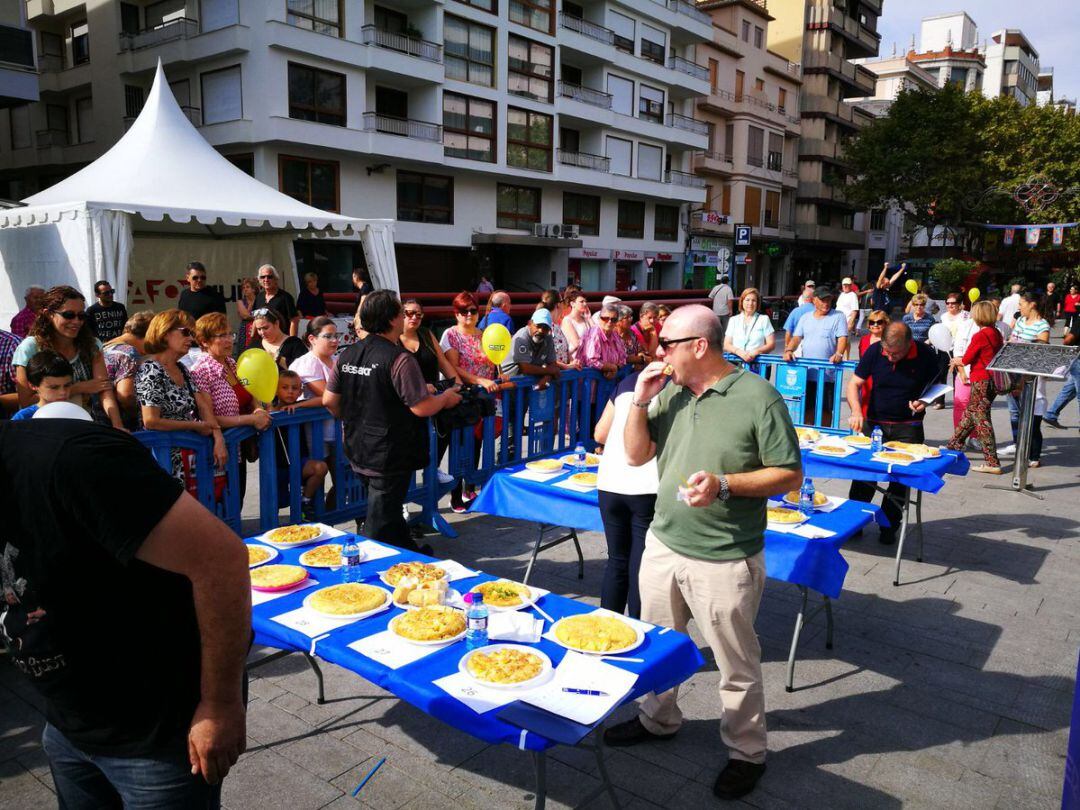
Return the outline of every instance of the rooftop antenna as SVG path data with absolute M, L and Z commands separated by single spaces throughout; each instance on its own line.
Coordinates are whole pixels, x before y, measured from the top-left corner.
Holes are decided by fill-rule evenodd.
M 897 43 L 894 41 L 892 44 L 892 56 L 895 58 L 897 55 Z

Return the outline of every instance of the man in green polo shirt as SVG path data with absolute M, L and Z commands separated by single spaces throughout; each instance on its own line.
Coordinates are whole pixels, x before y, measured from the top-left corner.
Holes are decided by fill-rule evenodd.
M 721 736 L 729 751 L 729 761 L 713 785 L 716 796 L 734 800 L 752 790 L 765 769 L 766 741 L 765 712 L 759 644 L 753 627 L 766 578 L 763 553 L 767 498 L 800 488 L 803 474 L 797 436 L 782 398 L 768 382 L 727 362 L 723 355 L 724 332 L 719 320 L 707 307 L 695 305 L 677 308 L 663 325 L 657 355 L 662 359 L 647 366 L 639 376 L 624 436 L 626 457 L 632 466 L 657 458 L 660 480 L 654 519 L 648 532 L 639 577 L 643 620 L 685 631 L 691 616 L 708 642 L 720 672 Z M 614 747 L 672 738 L 682 723 L 675 690 L 646 696 L 639 717 L 606 730 L 605 741 Z

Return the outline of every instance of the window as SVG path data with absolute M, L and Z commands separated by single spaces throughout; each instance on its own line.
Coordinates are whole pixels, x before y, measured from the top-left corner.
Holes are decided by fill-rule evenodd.
M 452 79 L 494 88 L 494 29 L 449 15 L 444 16 L 444 56 L 446 77 Z
M 342 37 L 341 9 L 339 0 L 287 0 L 287 23 L 294 26 L 318 33 Z
M 120 2 L 121 24 L 121 33 L 132 35 L 139 33 L 141 28 L 140 21 L 140 10 L 138 6 L 131 3 Z
M 735 128 L 733 123 L 727 123 L 725 127 L 724 158 L 729 162 L 733 162 L 734 152 L 734 130 Z
M 76 132 L 76 139 L 77 143 L 88 143 L 94 141 L 93 110 L 92 97 L 85 97 L 75 100 Z
M 634 19 L 614 11 L 609 11 L 607 22 L 614 33 L 614 44 L 616 48 L 632 54 L 634 53 L 636 34 L 635 36 L 636 24 Z
M 666 37 L 665 32 L 646 24 L 642 23 L 641 28 L 640 54 L 642 58 L 647 59 L 661 65 L 666 65 Z
M 764 28 L 755 25 L 754 30 L 754 47 L 759 49 L 763 48 L 764 42 Z
M 661 89 L 642 84 L 639 87 L 639 97 L 638 118 L 663 124 L 664 93 Z
M 747 184 L 744 189 L 744 203 L 743 222 L 759 228 L 761 224 L 761 188 Z
M 709 77 L 710 87 L 715 91 L 718 87 L 719 64 L 717 60 L 709 58 L 708 63 Z
M 579 86 L 583 86 L 583 77 L 581 68 L 564 63 L 561 64 L 561 74 L 563 82 L 567 84 Z
M 735 90 L 734 92 L 736 101 L 741 101 L 744 93 L 745 73 L 739 70 L 736 70 L 735 79 Z
M 787 92 L 785 88 L 778 88 L 778 100 L 777 104 L 778 112 L 782 114 L 786 113 Z
M 841 226 L 843 229 L 850 230 L 854 229 L 854 212 L 844 212 L 842 216 Z
M 225 159 L 249 176 L 254 177 L 254 153 L 249 152 L 232 155 L 224 155 Z
M 406 36 L 409 28 L 408 18 L 406 14 L 380 6 L 374 6 L 374 23 L 377 30 Z
M 379 117 L 386 117 L 404 121 L 408 119 L 408 93 L 404 91 L 393 88 L 381 86 L 375 86 L 375 111 Z M 392 129 L 398 129 L 395 125 Z
M 495 163 L 495 103 L 444 91 L 443 96 L 443 124 L 445 152 L 447 156 Z
M 88 25 L 86 20 L 82 20 L 72 24 L 70 31 L 72 52 L 72 64 L 77 65 L 89 62 L 90 58 L 88 32 Z
M 638 143 L 638 178 L 658 181 L 662 181 L 663 151 L 661 147 Z
M 831 223 L 831 218 L 829 209 L 823 206 L 817 206 L 816 217 L 816 221 L 819 226 L 829 227 Z
M 886 213 L 884 209 L 873 209 L 870 213 L 870 230 L 885 230 L 885 225 Z
M 654 230 L 654 239 L 658 241 L 678 241 L 679 208 L 674 206 L 656 205 L 655 209 Z
M 238 65 L 224 69 L 201 74 L 202 120 L 204 125 L 224 121 L 236 120 L 243 118 L 241 67 Z
M 289 116 L 293 118 L 340 126 L 346 126 L 346 79 L 344 75 L 321 70 L 289 62 L 288 72 Z
M 746 42 L 750 42 L 751 23 L 744 19 L 741 23 L 741 39 Z
M 951 69 L 950 82 L 962 88 L 966 87 L 969 70 L 965 68 L 954 68 Z
M 764 93 L 764 80 L 758 77 L 755 81 L 754 88 L 755 92 L 760 93 Z
M 580 131 L 560 126 L 559 139 L 560 149 L 566 152 L 576 153 L 580 151 Z
M 632 142 L 624 139 L 606 136 L 606 155 L 610 160 L 610 170 L 612 174 L 631 176 L 632 162 Z
M 53 69 L 58 70 L 63 68 L 64 62 L 63 38 L 59 35 L 43 31 L 40 35 L 39 64 L 39 69 L 44 70 Z
M 46 104 L 46 118 L 47 128 L 53 137 L 63 136 L 62 143 L 58 143 L 54 140 L 52 145 L 68 145 L 70 136 L 68 122 L 68 108 L 64 105 Z
M 563 199 L 563 225 L 578 225 L 580 235 L 599 236 L 601 197 L 595 196 L 564 192 Z
M 645 206 L 644 202 L 624 200 L 618 200 L 617 237 L 622 238 L 644 238 L 644 224 Z
M 777 191 L 766 191 L 765 199 L 764 218 L 764 227 L 779 228 L 780 195 Z
M 509 7 L 509 20 L 546 33 L 553 33 L 552 0 L 510 0 Z
M 125 117 L 129 118 L 133 118 L 137 117 L 143 108 L 144 100 L 144 93 L 143 88 L 139 86 L 125 85 L 124 89 L 125 109 Z
M 540 188 L 535 188 L 502 184 L 497 185 L 497 227 L 524 230 L 531 230 L 533 225 L 540 222 L 541 192 Z
M 30 111 L 29 104 L 10 108 L 10 124 L 11 148 L 15 150 L 30 147 L 32 143 L 31 136 Z
M 528 40 L 511 34 L 508 38 L 508 74 L 507 91 L 512 94 L 547 102 L 552 102 L 553 80 L 553 63 L 554 51 L 552 47 Z
M 611 74 L 607 74 L 607 93 L 612 96 L 611 108 L 614 112 L 624 115 L 633 115 L 634 87 L 633 81 Z
M 768 169 L 774 171 L 781 171 L 783 167 L 783 137 L 775 133 L 769 133 L 767 164 Z
M 507 166 L 542 171 L 551 171 L 553 124 L 553 116 L 516 108 L 508 107 L 506 132 L 507 144 Z
M 153 29 L 185 17 L 186 7 L 185 0 L 160 0 L 144 6 L 144 29 Z
M 466 5 L 486 11 L 494 13 L 497 13 L 497 4 L 496 0 L 457 0 L 465 5 Z
M 339 163 L 335 161 L 327 161 L 281 155 L 279 159 L 279 190 L 300 201 L 318 208 L 335 212 L 339 210 Z
M 413 172 L 397 171 L 397 218 L 402 221 L 419 222 L 437 224 L 453 224 L 453 178 L 444 176 L 422 174 Z
M 721 213 L 727 215 L 731 214 L 731 184 L 723 184 L 721 192 Z
M 749 126 L 748 133 L 747 162 L 751 165 L 759 167 L 763 166 L 764 129 L 753 126 Z

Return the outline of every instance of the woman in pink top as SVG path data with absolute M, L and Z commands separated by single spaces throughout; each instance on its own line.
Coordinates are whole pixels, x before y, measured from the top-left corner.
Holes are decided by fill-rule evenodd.
M 659 336 L 659 331 L 656 321 L 659 308 L 654 302 L 643 302 L 639 310 L 638 316 L 639 320 L 632 329 L 642 349 L 648 356 L 648 360 L 655 359 Z
M 580 357 L 584 367 L 597 369 L 608 379 L 613 379 L 616 373 L 627 361 L 625 344 L 615 328 L 619 316 L 615 305 L 604 305 L 599 315 L 599 326 L 593 327 L 585 334 L 580 351 Z

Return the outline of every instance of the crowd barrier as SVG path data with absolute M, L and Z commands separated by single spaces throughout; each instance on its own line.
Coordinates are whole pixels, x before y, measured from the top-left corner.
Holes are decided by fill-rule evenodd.
M 301 457 L 301 431 L 307 431 L 308 458 L 327 461 L 332 490 L 315 492 L 312 520 L 333 524 L 362 519 L 366 513 L 365 489 L 359 476 L 351 469 L 343 449 L 340 425 L 335 419 L 334 440 L 327 448 L 322 440 L 325 421 L 334 419 L 323 407 L 273 413 L 271 428 L 261 433 L 248 426 L 224 430 L 228 458 L 223 472 L 214 473 L 211 439 L 189 431 L 140 431 L 133 435 L 149 448 L 162 468 L 171 469 L 172 449 L 193 451 L 196 498 L 236 531 L 242 533 L 243 490 L 250 471 L 243 458 L 245 441 L 254 437 L 258 447 L 258 461 L 252 462 L 259 485 L 259 531 L 267 531 L 282 524 L 281 509 L 288 509 L 284 523 L 301 523 L 301 464 L 292 464 L 279 471 L 275 443 L 283 440 L 289 459 Z M 406 500 L 421 507 L 414 519 L 452 538 L 457 534 L 439 513 L 438 503 L 454 484 L 440 482 L 441 450 L 448 454 L 446 470 L 453 479 L 482 486 L 496 471 L 528 459 L 557 452 L 571 452 L 578 442 L 588 445 L 613 388 L 631 371 L 627 366 L 610 380 L 593 370 L 567 371 L 544 389 L 537 389 L 535 377 L 516 377 L 499 394 L 497 414 L 485 418 L 476 426 L 454 430 L 449 437 L 439 437 L 429 419 L 429 466 L 416 473 Z M 778 355 L 761 356 L 749 369 L 774 383 L 783 396 L 796 424 L 838 430 L 846 375 L 856 364 L 808 360 L 786 362 Z M 823 414 L 827 413 L 824 382 L 830 371 L 834 376 L 829 423 L 823 423 Z M 806 381 L 816 381 L 814 398 L 806 401 Z M 728 356 L 731 361 L 744 366 L 740 358 Z

